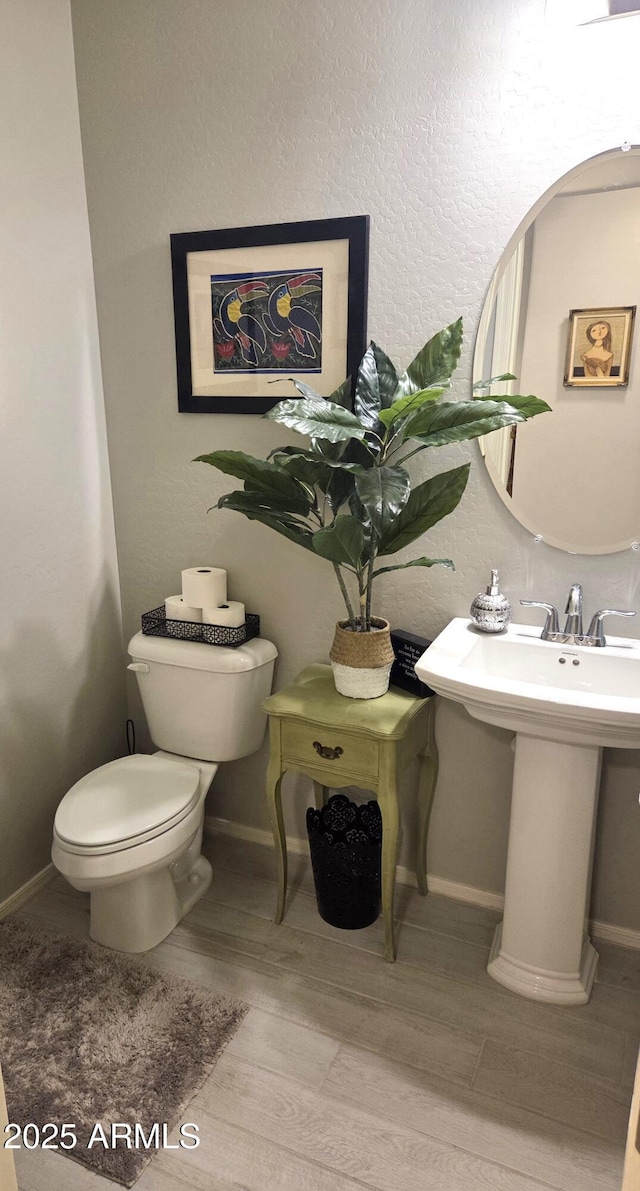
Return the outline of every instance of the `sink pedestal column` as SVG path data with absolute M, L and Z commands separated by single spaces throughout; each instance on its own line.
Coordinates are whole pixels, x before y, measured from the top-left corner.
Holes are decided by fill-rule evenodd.
M 599 958 L 587 935 L 595 825 L 601 766 L 602 748 L 552 742 L 518 733 L 516 739 L 515 761 L 503 922 L 497 927 L 488 967 L 489 974 L 497 981 L 517 993 L 541 1001 L 560 1004 L 585 1004 L 589 998 Z

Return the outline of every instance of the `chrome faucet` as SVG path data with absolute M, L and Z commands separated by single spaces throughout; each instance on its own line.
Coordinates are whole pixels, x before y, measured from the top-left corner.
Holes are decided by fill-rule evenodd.
M 520 600 L 521 605 L 544 608 L 547 614 L 540 639 L 563 644 L 592 647 L 603 647 L 607 644 L 603 629 L 604 618 L 608 616 L 619 616 L 628 617 L 635 616 L 635 611 L 625 611 L 605 609 L 595 613 L 585 634 L 583 630 L 582 611 L 582 586 L 576 582 L 570 589 L 565 610 L 567 616 L 564 631 L 560 632 L 558 612 L 554 605 L 540 601 Z
M 583 636 L 582 609 L 582 588 L 580 584 L 574 583 L 570 589 L 565 612 L 567 616 L 564 630 L 565 634 Z

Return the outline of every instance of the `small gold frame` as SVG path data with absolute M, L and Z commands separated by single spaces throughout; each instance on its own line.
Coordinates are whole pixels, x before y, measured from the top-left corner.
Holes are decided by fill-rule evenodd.
M 636 307 L 631 306 L 570 310 L 564 385 L 568 387 L 600 388 L 627 386 L 629 379 L 630 356 Z

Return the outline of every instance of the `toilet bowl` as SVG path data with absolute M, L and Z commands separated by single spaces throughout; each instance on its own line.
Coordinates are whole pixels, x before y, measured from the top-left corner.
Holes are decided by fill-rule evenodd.
M 151 755 L 136 754 L 107 763 L 81 779 L 64 795 L 55 817 L 51 860 L 72 886 L 90 894 L 90 937 L 100 944 L 122 952 L 144 952 L 157 945 L 175 927 L 207 889 L 213 876 L 210 864 L 201 853 L 205 799 L 220 760 L 244 756 L 258 748 L 267 722 L 260 705 L 271 689 L 276 647 L 260 638 L 234 650 L 175 640 L 146 638 L 137 633 L 130 644 L 131 667 L 138 680 L 154 744 L 175 746 L 185 742 L 200 754 L 192 756 L 161 748 Z
M 172 930 L 206 890 L 212 879 L 211 865 L 201 854 L 205 796 L 218 766 L 214 763 L 199 762 L 160 752 L 150 756 L 135 755 L 106 764 L 79 781 L 64 797 L 55 816 L 52 861 L 73 887 L 91 894 L 90 936 L 109 948 L 130 952 L 143 952 L 155 946 Z

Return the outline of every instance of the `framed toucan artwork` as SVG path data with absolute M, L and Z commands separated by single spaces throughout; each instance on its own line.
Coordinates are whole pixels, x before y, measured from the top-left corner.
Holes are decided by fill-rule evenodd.
M 264 413 L 293 392 L 289 377 L 309 384 L 316 392 L 328 396 L 350 376 L 354 377 L 366 346 L 369 216 L 343 218 L 171 234 L 171 248 L 179 412 L 194 413 Z

